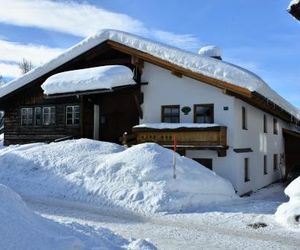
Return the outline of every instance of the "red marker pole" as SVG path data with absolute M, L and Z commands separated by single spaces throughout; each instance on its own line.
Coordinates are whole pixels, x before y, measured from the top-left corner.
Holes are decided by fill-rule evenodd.
M 173 144 L 174 146 L 173 151 L 174 149 L 173 158 L 173 178 L 176 179 L 176 155 L 177 145 L 176 136 L 177 135 L 173 134 Z

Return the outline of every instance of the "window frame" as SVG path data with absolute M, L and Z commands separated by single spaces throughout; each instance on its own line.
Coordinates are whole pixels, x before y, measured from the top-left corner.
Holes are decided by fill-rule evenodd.
M 49 106 L 43 106 L 42 109 L 42 125 L 45 126 L 52 126 L 56 124 L 56 107 L 53 105 Z M 49 109 L 49 116 L 50 114 L 49 120 L 49 124 L 45 123 L 45 110 L 48 109 Z M 54 111 L 54 115 L 52 117 L 51 113 L 52 107 Z M 53 120 L 51 119 L 54 118 Z
M 166 123 L 165 118 L 166 120 L 166 116 L 164 114 L 164 109 L 168 108 L 172 108 L 170 109 L 175 108 L 173 109 L 177 108 L 178 110 L 178 120 L 177 122 L 173 122 L 171 121 L 167 123 L 180 123 L 180 105 L 162 105 L 161 108 L 161 121 L 162 123 Z M 167 116 L 167 118 L 171 118 L 172 120 L 172 117 L 176 117 L 174 116 Z M 171 113 L 172 115 L 172 112 Z
M 21 107 L 20 112 L 20 119 L 21 127 L 26 127 L 33 126 L 33 121 L 34 123 L 33 118 L 34 118 L 33 107 Z M 31 119 L 28 119 L 29 115 L 28 112 L 26 115 L 26 119 L 24 120 L 29 121 L 31 120 L 31 123 L 29 123 L 27 122 L 26 124 L 22 122 L 24 121 L 23 116 L 23 110 L 31 110 Z
M 247 123 L 247 111 L 245 107 L 243 105 L 242 107 L 242 129 L 244 130 L 248 130 Z
M 249 158 L 247 157 L 248 158 L 244 158 L 244 182 L 249 182 L 250 180 L 250 175 L 249 162 Z
M 65 122 L 66 126 L 80 126 L 81 119 L 80 115 L 81 117 L 81 110 L 80 105 L 66 105 L 65 108 Z M 71 114 L 72 118 L 71 116 L 72 123 L 70 124 L 68 124 L 68 108 L 71 108 L 72 109 Z M 76 118 L 75 117 L 76 113 L 78 113 L 79 114 L 78 123 L 75 123 Z M 75 108 L 79 107 L 77 108 L 79 108 L 79 112 L 75 112 Z
M 33 117 L 33 126 L 38 127 L 38 126 L 42 126 L 43 123 L 42 108 L 41 106 L 36 106 L 32 108 L 34 109 Z M 38 124 L 35 122 L 37 121 L 36 116 L 37 112 L 35 111 L 38 109 L 40 109 L 40 123 Z
M 211 109 L 211 117 L 210 122 L 203 122 L 206 123 L 214 123 L 214 104 L 194 104 L 193 111 L 193 122 L 195 123 L 199 123 L 197 122 L 196 121 L 196 120 L 199 115 L 196 114 L 196 111 L 197 107 L 207 107 Z

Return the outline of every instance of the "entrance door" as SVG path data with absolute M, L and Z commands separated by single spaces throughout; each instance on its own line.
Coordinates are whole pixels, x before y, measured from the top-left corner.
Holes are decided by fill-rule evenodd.
M 99 133 L 100 125 L 99 127 L 100 119 L 100 106 L 96 104 L 94 106 L 94 118 L 93 135 L 93 139 L 95 140 L 99 140 Z

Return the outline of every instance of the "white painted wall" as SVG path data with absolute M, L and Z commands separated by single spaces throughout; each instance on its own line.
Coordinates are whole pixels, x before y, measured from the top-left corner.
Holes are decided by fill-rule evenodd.
M 220 125 L 227 126 L 227 135 L 229 150 L 228 148 L 226 157 L 218 157 L 216 151 L 204 150 L 187 150 L 186 156 L 192 158 L 213 158 L 213 170 L 221 176 L 230 180 L 237 191 L 240 194 L 256 190 L 269 184 L 280 178 L 280 171 L 273 172 L 273 154 L 277 153 L 280 161 L 280 154 L 284 152 L 284 141 L 281 130 L 282 127 L 289 127 L 286 123 L 277 118 L 279 126 L 279 131 L 278 135 L 273 135 L 273 116 L 267 113 L 268 127 L 268 134 L 263 133 L 263 118 L 264 112 L 236 98 L 226 95 L 219 89 L 184 76 L 181 78 L 174 76 L 170 71 L 145 62 L 142 78 L 143 82 L 148 82 L 148 85 L 141 86 L 144 94 L 144 102 L 142 106 L 143 110 L 144 116 L 139 123 L 157 123 L 161 122 L 161 105 L 180 105 L 180 107 L 189 106 L 192 110 L 187 116 L 180 112 L 180 122 L 193 123 L 193 104 L 214 104 L 214 122 Z M 244 182 L 244 158 L 249 157 L 250 177 L 250 182 Z M 242 105 L 247 109 L 248 130 L 242 130 Z M 264 154 L 268 154 L 268 174 L 264 176 L 263 169 L 263 158 Z M 253 148 L 253 153 L 237 153 L 232 150 L 235 148 Z M 225 106 L 229 108 L 226 112 L 224 109 Z
M 238 153 L 238 166 L 237 170 L 238 174 L 237 188 L 239 193 L 243 193 L 261 188 L 281 178 L 282 174 L 280 170 L 285 171 L 284 161 L 279 167 L 277 171 L 273 171 L 273 155 L 278 153 L 278 160 L 280 163 L 280 155 L 284 153 L 284 139 L 282 133 L 282 128 L 288 128 L 289 125 L 285 122 L 277 118 L 278 124 L 278 135 L 273 135 L 273 120 L 274 116 L 252 106 L 236 98 L 235 101 L 235 125 L 234 130 L 240 135 L 235 137 L 233 144 L 236 148 L 246 148 L 251 147 L 254 151 L 251 153 Z M 244 180 L 244 160 L 247 156 L 250 160 L 249 164 L 250 170 L 250 181 L 245 183 Z M 242 109 L 243 105 L 246 109 L 247 117 L 247 130 L 242 130 Z M 263 159 L 264 155 L 267 155 L 268 174 L 264 176 L 263 167 Z M 263 119 L 264 113 L 267 117 L 267 133 L 264 133 L 263 124 Z

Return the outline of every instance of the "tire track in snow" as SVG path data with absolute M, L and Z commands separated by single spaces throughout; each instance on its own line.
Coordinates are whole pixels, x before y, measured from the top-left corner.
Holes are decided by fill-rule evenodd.
M 162 215 L 142 215 L 126 210 L 122 210 L 100 207 L 84 204 L 77 202 L 72 202 L 55 199 L 45 199 L 30 197 L 24 197 L 24 200 L 32 207 L 39 212 L 46 214 L 52 214 L 69 218 L 73 217 L 77 219 L 93 221 L 96 223 L 103 223 L 103 217 L 105 217 L 107 221 L 105 222 L 118 223 L 127 223 L 138 224 L 145 223 L 155 227 L 156 226 L 168 228 L 174 234 L 181 234 L 181 237 L 184 238 L 181 231 L 189 232 L 194 232 L 195 236 L 200 233 L 205 233 L 209 235 L 213 235 L 217 234 L 221 236 L 225 236 L 237 238 L 246 241 L 250 240 L 267 242 L 277 243 L 279 248 L 286 246 L 286 249 L 297 249 L 300 244 L 300 238 L 282 236 L 277 233 L 273 234 L 269 234 L 273 231 L 263 232 L 261 230 L 253 231 L 255 230 L 247 227 L 243 228 L 238 227 L 235 229 L 231 229 L 220 224 L 216 225 L 210 225 L 203 221 L 191 221 L 191 219 L 185 220 L 184 217 L 172 217 L 169 215 L 164 216 Z

